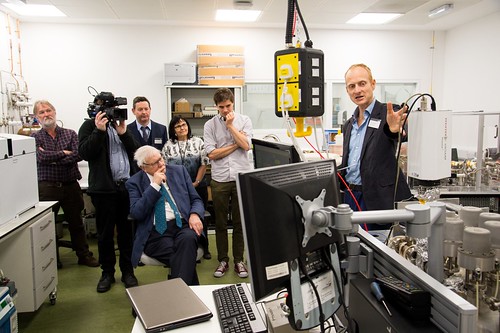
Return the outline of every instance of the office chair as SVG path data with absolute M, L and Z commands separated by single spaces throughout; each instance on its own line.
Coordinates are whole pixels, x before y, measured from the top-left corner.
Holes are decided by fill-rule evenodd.
M 63 267 L 63 265 L 60 259 L 59 247 L 63 247 L 73 249 L 71 240 L 62 240 L 64 231 L 63 226 L 63 222 L 65 221 L 65 217 L 64 212 L 60 208 L 58 212 L 54 212 L 55 216 L 56 238 L 56 250 L 57 268 L 59 269 Z

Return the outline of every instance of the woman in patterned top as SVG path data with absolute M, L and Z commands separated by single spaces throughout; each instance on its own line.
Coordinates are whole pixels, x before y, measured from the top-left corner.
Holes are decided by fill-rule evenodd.
M 191 178 L 193 185 L 197 191 L 203 202 L 206 210 L 208 197 L 207 183 L 205 179 L 205 173 L 209 160 L 205 152 L 203 139 L 192 135 L 191 128 L 187 120 L 180 116 L 174 116 L 170 122 L 168 130 L 169 139 L 165 144 L 162 150 L 162 154 L 167 164 L 172 164 L 183 165 L 187 170 Z M 207 237 L 201 241 L 204 251 L 204 259 L 211 259 L 211 254 L 208 247 L 208 225 L 204 219 L 204 232 Z

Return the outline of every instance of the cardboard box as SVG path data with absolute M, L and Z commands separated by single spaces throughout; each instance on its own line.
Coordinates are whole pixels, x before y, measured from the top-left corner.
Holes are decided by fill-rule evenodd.
M 233 57 L 235 56 L 244 57 L 244 46 L 228 45 L 197 45 L 197 51 L 198 55 L 207 56 L 215 56 L 219 54 L 225 56 L 229 56 Z
M 244 66 L 240 65 L 236 65 L 232 66 L 207 66 L 199 67 L 198 70 L 198 75 L 199 77 L 208 76 L 244 76 L 245 74 L 245 70 Z
M 202 118 L 203 116 L 203 112 L 199 111 L 195 112 L 194 113 L 194 118 Z
M 199 77 L 199 84 L 201 85 L 218 86 L 243 86 L 245 81 L 243 76 L 205 76 L 203 77 Z
M 244 65 L 244 46 L 217 45 L 197 45 L 197 62 L 199 66 L 209 66 L 232 65 Z
M 190 104 L 185 98 L 181 98 L 175 102 L 174 112 L 179 112 L 181 113 L 190 112 Z
M 173 112 L 173 115 L 176 116 L 181 116 L 182 118 L 186 118 L 186 119 L 190 118 L 194 118 L 194 113 L 192 112 Z

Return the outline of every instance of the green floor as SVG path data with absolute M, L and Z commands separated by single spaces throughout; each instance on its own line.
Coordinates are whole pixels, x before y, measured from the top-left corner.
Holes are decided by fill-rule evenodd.
M 96 333 L 105 332 L 130 332 L 135 320 L 131 313 L 131 306 L 125 292 L 125 287 L 120 281 L 121 276 L 117 266 L 118 271 L 115 276 L 117 281 L 108 292 L 100 294 L 96 292 L 96 286 L 101 274 L 101 268 L 92 268 L 78 265 L 76 255 L 69 249 L 60 247 L 60 254 L 63 267 L 58 270 L 57 300 L 55 305 L 51 305 L 47 299 L 37 312 L 19 314 L 19 333 L 62 332 L 82 333 L 92 332 Z M 212 233 L 209 237 L 212 260 L 203 260 L 198 264 L 197 269 L 201 284 L 225 284 L 249 280 L 239 278 L 233 270 L 228 271 L 223 278 L 214 278 L 213 273 L 218 263 L 216 258 L 215 237 Z M 148 284 L 166 279 L 166 269 L 159 266 L 145 266 L 136 268 L 135 273 L 140 284 Z M 90 237 L 89 241 L 92 252 L 97 253 L 96 239 Z

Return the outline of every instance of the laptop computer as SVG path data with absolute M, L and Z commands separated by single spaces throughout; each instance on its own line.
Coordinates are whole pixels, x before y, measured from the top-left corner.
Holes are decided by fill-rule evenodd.
M 173 279 L 151 284 L 134 287 L 126 289 L 127 294 L 132 304 L 133 308 L 143 325 L 146 333 L 153 333 L 166 331 L 185 326 L 209 320 L 213 315 L 210 310 L 184 281 L 179 278 Z

